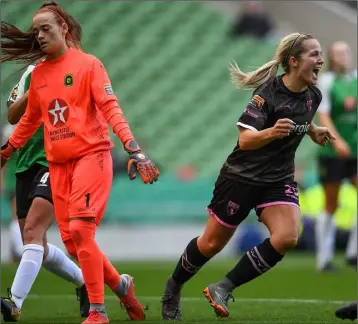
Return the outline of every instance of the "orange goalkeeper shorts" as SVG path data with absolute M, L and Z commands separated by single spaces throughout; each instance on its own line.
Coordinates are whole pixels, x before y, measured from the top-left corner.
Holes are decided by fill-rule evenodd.
M 88 154 L 79 159 L 70 161 L 63 164 L 49 163 L 52 194 L 56 219 L 60 232 L 62 240 L 65 241 L 71 238 L 69 230 L 69 224 L 70 218 L 85 217 L 94 218 L 96 225 L 99 225 L 104 214 L 107 204 L 112 184 L 113 173 L 111 151 L 101 151 Z

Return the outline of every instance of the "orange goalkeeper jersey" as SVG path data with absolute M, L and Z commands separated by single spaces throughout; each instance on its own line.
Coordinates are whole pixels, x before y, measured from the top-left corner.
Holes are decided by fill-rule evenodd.
M 45 60 L 38 64 L 32 73 L 26 111 L 17 126 L 14 132 L 9 138 L 9 142 L 16 148 L 22 147 L 43 122 L 44 126 L 45 149 L 48 161 L 55 163 L 64 163 L 70 160 L 78 158 L 92 152 L 103 150 L 109 150 L 113 145 L 109 137 L 107 122 L 111 125 L 115 133 L 119 136 L 123 143 L 134 139 L 111 86 L 110 80 L 102 63 L 95 57 L 78 50 L 70 48 L 65 54 L 55 59 Z

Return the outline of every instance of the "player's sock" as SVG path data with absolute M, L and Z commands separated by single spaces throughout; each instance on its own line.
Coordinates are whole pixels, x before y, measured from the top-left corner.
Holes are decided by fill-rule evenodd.
M 104 282 L 103 259 L 102 254 L 95 240 L 96 225 L 87 221 L 77 220 L 70 220 L 70 233 L 76 247 L 77 255 L 83 275 L 89 298 L 90 304 L 104 304 Z
M 120 276 L 118 272 L 114 267 L 112 264 L 104 254 L 102 253 L 103 262 L 104 280 L 105 284 L 112 290 L 114 290 L 118 285 L 120 281 Z
M 11 289 L 11 293 L 14 301 L 17 307 L 21 308 L 23 303 L 27 296 L 38 274 L 41 267 L 44 253 L 44 247 L 40 245 L 34 244 L 28 244 L 24 246 L 23 251 L 22 258 L 18 267 Z
M 62 250 L 57 247 L 53 245 L 48 243 L 48 254 L 43 263 L 43 267 L 50 272 L 60 277 L 61 278 L 73 283 L 78 287 L 81 287 L 84 283 L 83 276 L 81 270 L 73 261 L 68 258 Z
M 358 258 L 357 257 L 357 222 L 354 227 L 351 230 L 348 241 L 346 251 L 346 258 L 349 260 Z
M 115 268 L 105 255 L 103 253 L 103 260 L 104 280 L 105 284 L 120 298 L 124 296 L 128 290 L 124 289 L 126 288 L 126 277 L 122 277 Z M 129 285 L 128 283 L 128 287 L 129 289 Z
M 90 310 L 96 310 L 101 313 L 107 316 L 106 309 L 104 304 L 91 303 L 90 306 Z
M 21 233 L 20 228 L 18 221 L 19 220 L 12 220 L 9 227 L 10 233 L 11 245 L 13 256 L 17 258 L 17 259 L 21 259 L 21 258 L 23 251 L 23 245 Z
M 131 283 L 130 277 L 125 275 L 120 276 L 120 280 L 117 285 L 114 289 L 112 289 L 115 294 L 120 298 L 124 297 L 127 293 L 130 287 Z
M 333 257 L 334 252 L 335 240 L 335 227 L 334 220 L 333 216 L 326 213 L 327 212 L 322 212 L 318 217 L 316 221 L 315 233 L 316 239 L 316 247 L 317 265 L 318 269 L 323 269 L 326 265 L 330 263 Z
M 283 256 L 278 252 L 275 249 L 271 244 L 270 239 L 265 239 L 262 243 L 255 247 L 247 251 L 241 259 L 237 264 L 226 276 L 222 282 L 224 286 L 227 286 L 227 288 L 231 288 L 229 291 L 236 287 L 240 286 L 256 278 L 269 270 L 275 266 L 278 262 L 282 260 Z
M 206 257 L 200 252 L 197 243 L 198 236 L 190 241 L 180 258 L 178 263 L 172 275 L 173 280 L 179 285 L 182 285 L 195 275 L 199 271 L 203 265 L 211 259 L 210 257 Z

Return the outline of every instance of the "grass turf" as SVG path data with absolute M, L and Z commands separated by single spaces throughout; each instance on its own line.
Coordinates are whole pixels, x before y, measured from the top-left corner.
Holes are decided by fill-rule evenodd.
M 245 323 L 249 324 L 310 323 L 343 323 L 334 317 L 334 311 L 346 301 L 356 299 L 356 272 L 352 269 L 346 267 L 342 257 L 337 257 L 337 264 L 341 267 L 338 273 L 322 274 L 315 272 L 314 256 L 306 254 L 290 254 L 274 269 L 250 283 L 239 288 L 234 292 L 235 302 L 230 302 L 230 317 L 225 319 L 216 318 L 211 307 L 203 296 L 202 289 L 210 283 L 217 281 L 230 269 L 235 265 L 236 260 L 214 260 L 205 267 L 184 287 L 182 304 L 183 318 L 183 323 Z M 52 323 L 81 323 L 82 319 L 79 316 L 79 308 L 72 285 L 57 278 L 45 270 L 41 270 L 28 299 L 23 305 L 21 323 L 35 323 L 39 324 Z M 161 318 L 160 311 L 161 305 L 160 300 L 167 278 L 175 266 L 174 262 L 122 262 L 115 265 L 120 272 L 131 274 L 135 279 L 136 292 L 143 304 L 148 306 L 146 323 L 159 323 Z M 118 323 L 129 322 L 127 315 L 120 307 L 112 292 L 106 290 L 106 304 L 111 323 Z M 16 270 L 16 265 L 1 265 L 1 290 L 2 296 L 6 295 L 6 288 L 10 286 Z

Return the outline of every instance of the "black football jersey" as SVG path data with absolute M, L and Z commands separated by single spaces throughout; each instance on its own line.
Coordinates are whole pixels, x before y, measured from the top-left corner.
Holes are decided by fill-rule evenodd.
M 294 166 L 295 153 L 300 143 L 307 132 L 322 99 L 321 93 L 316 86 L 310 86 L 304 91 L 300 93 L 296 93 L 289 90 L 284 84 L 282 80 L 282 76 L 278 76 L 269 80 L 255 90 L 251 99 L 237 122 L 237 126 L 247 128 L 256 131 L 260 131 L 274 126 L 277 120 L 285 118 L 292 119 L 295 123 L 295 127 L 289 136 L 280 139 L 274 140 L 268 144 L 256 150 L 241 150 L 238 142 L 231 154 L 228 157 L 221 170 L 220 174 L 225 177 L 250 184 L 264 185 L 268 185 L 276 182 L 288 180 L 294 180 L 295 164 Z

